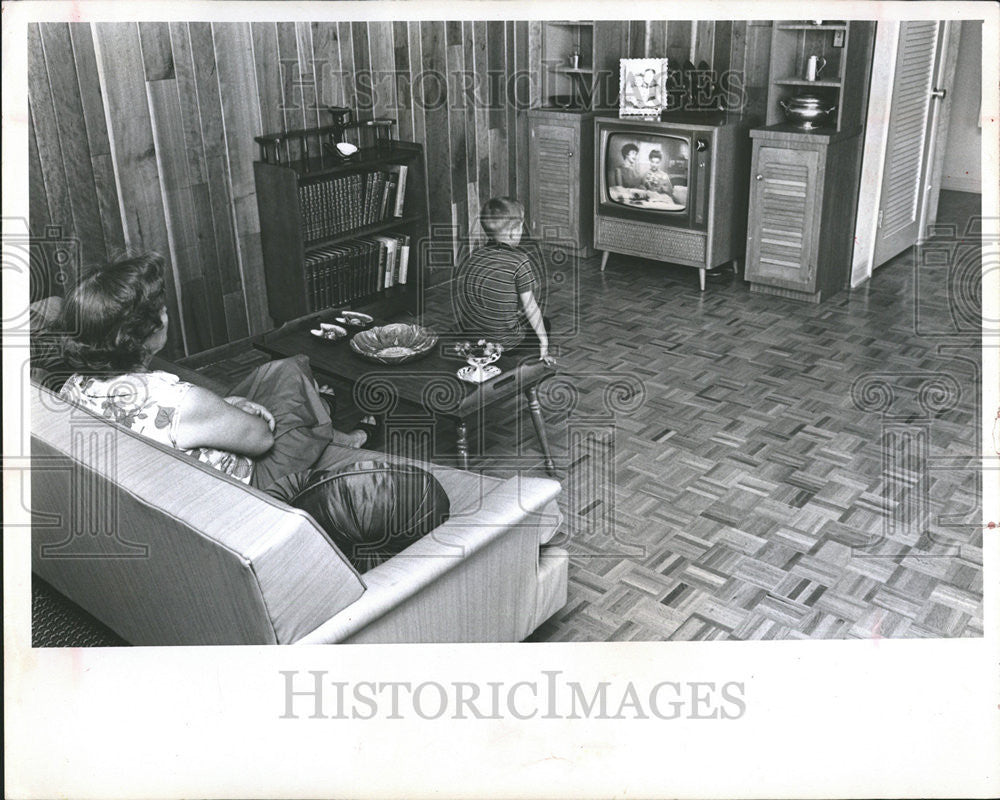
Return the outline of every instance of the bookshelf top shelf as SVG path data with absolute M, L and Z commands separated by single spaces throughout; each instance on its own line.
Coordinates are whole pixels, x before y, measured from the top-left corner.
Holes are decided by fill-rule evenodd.
M 348 158 L 344 158 L 332 155 L 315 156 L 308 158 L 276 163 L 257 161 L 257 163 L 275 167 L 289 169 L 295 172 L 300 180 L 305 180 L 339 174 L 346 174 L 369 171 L 382 168 L 388 164 L 406 164 L 423 152 L 419 144 L 407 142 L 394 141 L 390 144 L 374 147 L 362 148 Z
M 557 20 L 551 21 L 545 21 L 549 25 L 561 27 L 594 27 L 594 21 L 590 20 Z

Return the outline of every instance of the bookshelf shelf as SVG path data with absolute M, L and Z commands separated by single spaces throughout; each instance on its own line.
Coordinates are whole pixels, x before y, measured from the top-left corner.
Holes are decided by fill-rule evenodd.
M 303 251 L 307 254 L 337 244 L 357 238 L 393 231 L 399 228 L 405 228 L 421 221 L 422 216 L 411 214 L 354 229 L 345 232 L 320 239 L 311 240 L 303 243 Z
M 384 141 L 343 158 L 330 150 L 294 160 L 262 159 L 254 163 L 268 308 L 276 325 L 329 308 L 374 307 L 386 315 L 415 308 L 422 278 L 421 245 L 428 235 L 427 194 L 423 148 L 417 143 Z

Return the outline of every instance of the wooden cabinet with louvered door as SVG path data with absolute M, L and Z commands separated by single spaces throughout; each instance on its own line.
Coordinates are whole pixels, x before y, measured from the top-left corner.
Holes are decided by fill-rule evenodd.
M 529 222 L 533 239 L 546 248 L 566 248 L 574 250 L 577 257 L 593 256 L 593 113 L 542 109 L 534 109 L 529 112 Z
M 869 21 L 778 21 L 773 26 L 767 106 L 766 127 L 750 130 L 754 145 L 749 197 L 746 276 L 754 292 L 819 302 L 845 288 L 849 282 L 855 217 L 860 184 L 860 161 L 875 25 Z M 812 97 L 824 112 L 819 118 L 799 118 L 787 108 L 798 98 Z
M 760 282 L 801 292 L 814 292 L 816 288 L 816 270 L 817 196 L 822 178 L 820 171 L 821 151 L 814 149 L 787 149 L 756 140 L 754 149 L 751 182 L 750 216 L 748 227 L 746 278 L 755 283 Z
M 819 302 L 845 288 L 849 279 L 860 153 L 858 133 L 799 131 L 788 125 L 750 131 L 754 144 L 750 185 L 745 278 L 751 283 L 751 291 Z

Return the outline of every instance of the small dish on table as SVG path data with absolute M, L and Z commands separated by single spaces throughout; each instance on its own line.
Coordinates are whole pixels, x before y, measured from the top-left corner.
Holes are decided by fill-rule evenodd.
M 335 322 L 340 325 L 349 330 L 354 329 L 360 330 L 371 326 L 374 320 L 369 314 L 345 310 L 338 313 Z
M 311 329 L 310 332 L 315 337 L 329 341 L 338 341 L 348 336 L 348 330 L 340 325 L 332 323 L 320 322 L 318 329 Z

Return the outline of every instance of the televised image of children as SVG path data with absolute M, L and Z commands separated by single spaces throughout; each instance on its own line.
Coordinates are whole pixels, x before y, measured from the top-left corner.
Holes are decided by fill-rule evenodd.
M 655 141 L 641 137 L 636 139 L 622 135 L 613 137 L 607 149 L 607 164 L 608 196 L 611 201 L 631 206 L 666 211 L 680 210 L 685 207 L 687 199 L 687 186 L 675 184 L 678 177 L 683 185 L 686 172 L 687 156 L 683 142 L 659 138 Z M 676 171 L 680 165 L 679 175 L 672 179 L 667 170 L 668 164 Z

